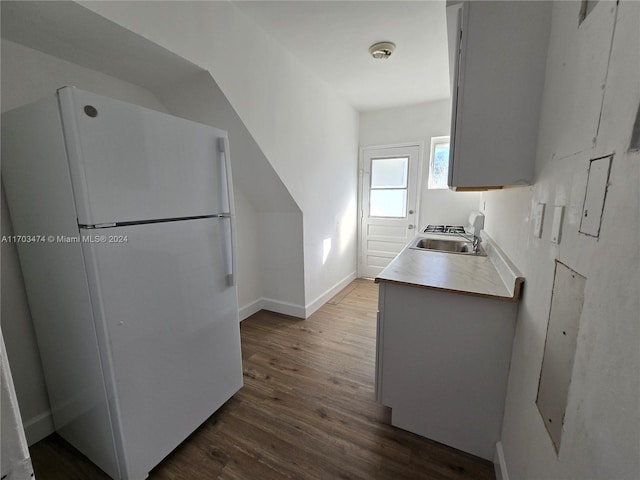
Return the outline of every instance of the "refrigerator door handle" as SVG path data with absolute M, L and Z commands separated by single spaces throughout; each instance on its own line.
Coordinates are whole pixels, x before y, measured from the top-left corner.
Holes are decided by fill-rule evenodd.
M 232 241 L 232 219 L 228 216 L 221 216 L 219 217 L 223 222 L 224 252 L 225 262 L 226 282 L 229 287 L 235 285 L 234 268 Z
M 227 154 L 228 150 L 227 145 L 227 140 L 224 136 L 218 139 L 218 149 L 220 153 L 220 204 L 222 212 L 217 215 L 223 222 L 224 261 L 225 261 L 226 282 L 229 287 L 235 285 L 234 267 L 235 261 L 233 247 L 233 221 L 231 211 L 231 183 L 229 173 L 227 166 L 228 159 Z

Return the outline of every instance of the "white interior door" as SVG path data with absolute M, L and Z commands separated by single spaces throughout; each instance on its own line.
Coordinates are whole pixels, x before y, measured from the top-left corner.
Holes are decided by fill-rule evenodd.
M 398 147 L 368 148 L 363 151 L 361 174 L 361 207 L 359 269 L 359 276 L 373 278 L 379 274 L 416 233 L 418 186 L 420 159 L 421 150 L 419 145 Z

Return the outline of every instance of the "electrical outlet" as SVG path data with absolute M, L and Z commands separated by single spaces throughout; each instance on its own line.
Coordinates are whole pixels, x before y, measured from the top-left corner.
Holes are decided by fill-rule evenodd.
M 535 215 L 534 220 L 534 228 L 533 235 L 537 238 L 541 238 L 543 221 L 544 215 L 545 205 L 547 204 L 542 203 L 538 203 L 536 207 Z

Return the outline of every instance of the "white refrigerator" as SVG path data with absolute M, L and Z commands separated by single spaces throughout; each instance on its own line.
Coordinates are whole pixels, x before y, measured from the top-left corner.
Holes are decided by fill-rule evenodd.
M 243 385 L 237 298 L 234 274 L 234 212 L 227 132 L 66 86 L 53 97 L 2 114 L 2 175 L 15 235 L 4 240 L 16 242 L 39 347 L 56 431 L 114 479 L 140 480 Z

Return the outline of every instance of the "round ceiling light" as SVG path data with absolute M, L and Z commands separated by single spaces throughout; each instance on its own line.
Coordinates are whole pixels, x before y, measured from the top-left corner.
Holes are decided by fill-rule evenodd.
M 369 52 L 374 59 L 385 59 L 389 58 L 394 51 L 396 47 L 394 43 L 390 42 L 381 42 L 373 44 L 369 49 Z

